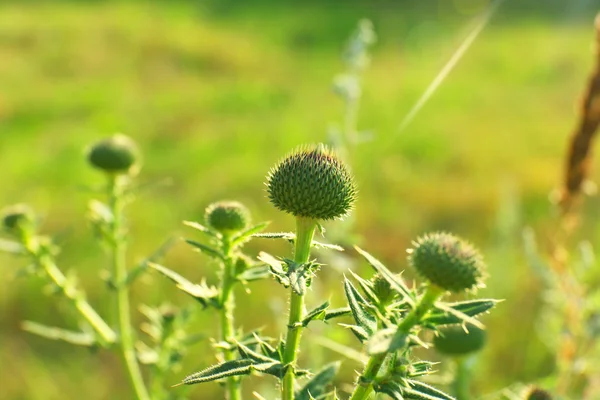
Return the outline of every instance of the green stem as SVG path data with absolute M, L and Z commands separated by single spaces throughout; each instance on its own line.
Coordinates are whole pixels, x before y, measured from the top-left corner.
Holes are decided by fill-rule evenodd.
M 137 359 L 134 346 L 134 334 L 132 326 L 128 287 L 127 283 L 126 250 L 123 222 L 123 188 L 119 181 L 119 176 L 109 175 L 109 203 L 113 218 L 111 226 L 113 277 L 116 290 L 117 325 L 120 333 L 120 339 L 122 355 L 128 372 L 131 383 L 138 399 L 141 400 L 150 400 Z
M 427 312 L 433 306 L 435 302 L 445 291 L 435 286 L 430 285 L 415 307 L 409 313 L 398 326 L 396 335 L 408 335 L 413 327 L 418 324 Z M 370 357 L 358 381 L 350 400 L 363 400 L 368 398 L 373 391 L 373 384 L 384 361 L 387 353 L 382 353 Z
M 60 269 L 58 268 L 50 254 L 50 250 L 45 245 L 41 245 L 36 237 L 27 237 L 24 242 L 28 252 L 35 259 L 36 263 L 42 267 L 53 282 L 61 290 L 64 295 L 95 330 L 106 344 L 111 344 L 117 341 L 117 335 L 97 313 L 85 299 L 82 293 L 78 291 L 75 287 L 69 285 L 67 279 Z
M 224 235 L 223 240 L 223 252 L 225 256 L 222 285 L 221 290 L 221 307 L 220 311 L 221 333 L 221 340 L 230 344 L 234 343 L 235 336 L 234 319 L 234 313 L 235 303 L 233 290 L 236 282 L 235 269 L 232 256 L 232 246 L 230 237 Z M 227 378 L 227 400 L 239 400 L 242 398 L 241 393 L 240 378 L 235 376 Z M 236 360 L 235 351 L 232 349 L 223 349 L 223 358 L 227 361 Z
M 455 360 L 456 370 L 454 379 L 452 385 L 453 394 L 457 400 L 467 400 L 471 399 L 469 387 L 470 369 L 468 364 L 470 360 L 460 357 Z
M 301 335 L 302 329 L 299 323 L 302 321 L 304 314 L 304 296 L 297 294 L 290 288 L 290 304 L 288 326 L 285 348 L 283 358 L 283 364 L 288 366 L 284 377 L 281 391 L 282 395 L 282 400 L 294 400 L 295 368 Z M 316 225 L 316 220 L 310 218 L 296 217 L 296 234 L 295 243 L 294 262 L 300 264 L 305 263 L 309 260 L 311 245 Z

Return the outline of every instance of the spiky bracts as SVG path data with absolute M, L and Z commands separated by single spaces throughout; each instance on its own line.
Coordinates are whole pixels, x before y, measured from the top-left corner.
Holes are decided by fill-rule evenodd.
M 208 225 L 215 230 L 223 234 L 232 234 L 241 231 L 250 225 L 250 214 L 246 207 L 240 203 L 235 201 L 221 201 L 209 205 L 206 209 L 205 214 L 205 220 Z
M 482 257 L 476 249 L 468 243 L 451 234 L 442 232 L 437 232 L 424 235 L 415 241 L 413 249 L 409 250 L 408 262 L 417 270 L 419 275 L 426 279 L 431 283 L 445 290 L 456 292 L 474 289 L 483 286 L 485 265 Z
M 112 173 L 127 173 L 135 166 L 139 158 L 139 152 L 137 146 L 133 140 L 127 136 L 119 134 L 99 141 L 92 145 L 89 150 L 87 156 L 88 160 L 92 166 L 105 172 Z
M 357 191 L 355 183 L 351 174 L 347 168 L 330 149 L 323 145 L 299 148 L 284 159 L 270 171 L 267 177 L 267 189 L 269 198 L 273 205 L 280 210 L 298 217 L 312 218 L 318 220 L 330 220 L 344 217 L 350 212 L 356 199 Z
M 438 335 L 432 340 L 437 351 L 443 354 L 451 356 L 461 356 L 476 352 L 482 349 L 486 342 L 486 331 L 471 324 L 467 324 L 466 328 L 460 325 L 453 325 L 441 328 Z

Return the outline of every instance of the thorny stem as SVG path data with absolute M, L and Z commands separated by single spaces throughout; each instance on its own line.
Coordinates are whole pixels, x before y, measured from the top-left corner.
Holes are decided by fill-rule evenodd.
M 236 282 L 234 261 L 232 255 L 232 245 L 230 237 L 224 236 L 222 241 L 223 253 L 225 257 L 223 268 L 223 274 L 220 304 L 221 340 L 232 346 L 235 334 L 234 325 L 234 309 L 235 305 L 233 289 Z M 227 378 L 227 400 L 239 400 L 243 397 L 241 395 L 240 378 L 235 376 Z M 223 349 L 223 356 L 226 361 L 230 361 L 236 358 L 234 349 Z
M 64 295 L 95 330 L 106 344 L 111 344 L 117 341 L 117 335 L 97 313 L 85 299 L 82 293 L 78 291 L 75 287 L 69 285 L 68 280 L 62 272 L 56 265 L 51 254 L 51 251 L 47 245 L 41 243 L 37 237 L 27 235 L 24 239 L 24 245 L 29 254 L 34 258 L 36 263 L 44 269 L 47 274 L 57 287 L 61 290 Z
M 123 186 L 118 176 L 108 175 L 108 186 L 109 204 L 113 217 L 110 233 L 111 237 L 113 276 L 117 301 L 116 307 L 118 329 L 120 333 L 120 341 L 123 358 L 128 371 L 131 383 L 139 400 L 150 400 L 137 359 L 134 346 L 134 335 L 130 313 L 129 292 L 127 283 L 126 248 L 123 222 Z
M 304 314 L 304 296 L 296 294 L 290 287 L 290 304 L 288 326 L 285 348 L 283 358 L 283 363 L 287 368 L 283 381 L 281 392 L 282 394 L 282 400 L 294 400 L 295 368 L 301 335 L 302 329 L 299 323 L 302 321 Z M 306 263 L 309 258 L 311 245 L 316 225 L 316 221 L 310 218 L 296 217 L 296 234 L 295 243 L 294 262 L 299 264 Z
M 443 289 L 433 285 L 430 285 L 415 307 L 409 313 L 398 326 L 396 335 L 403 335 L 407 336 L 412 328 L 417 325 L 433 305 L 438 298 L 444 293 Z M 388 353 L 383 353 L 371 356 L 366 364 L 363 372 L 359 378 L 356 386 L 350 400 L 366 400 L 373 391 L 373 384 L 382 365 Z

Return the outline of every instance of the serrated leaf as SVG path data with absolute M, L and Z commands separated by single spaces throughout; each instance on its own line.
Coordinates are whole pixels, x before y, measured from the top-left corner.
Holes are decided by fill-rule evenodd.
M 304 327 L 308 326 L 309 323 L 314 320 L 319 320 L 324 321 L 326 317 L 326 311 L 330 304 L 328 300 L 322 304 L 309 312 L 305 317 L 298 325 Z
M 398 333 L 396 327 L 383 329 L 376 332 L 372 335 L 367 343 L 367 352 L 371 355 L 387 353 L 392 353 L 406 346 L 408 337 L 406 335 Z
M 348 279 L 344 276 L 344 288 L 347 300 L 353 316 L 357 324 L 365 330 L 369 336 L 373 334 L 377 328 L 377 319 L 367 310 L 368 304 L 358 291 Z
M 202 253 L 204 253 L 208 255 L 213 258 L 216 258 L 220 260 L 224 261 L 225 257 L 224 256 L 221 252 L 209 246 L 199 242 L 193 241 L 195 240 L 185 239 L 185 242 L 189 244 L 194 247 Z
M 390 285 L 401 297 L 404 301 L 408 302 L 411 306 L 415 306 L 415 300 L 409 288 L 405 284 L 402 279 L 397 276 L 390 271 L 378 260 L 365 251 L 361 249 L 356 245 L 355 248 L 367 261 Z
M 252 267 L 247 269 L 239 275 L 238 274 L 237 279 L 243 282 L 248 282 L 255 281 L 267 278 L 271 276 L 270 267 L 269 265 L 257 265 L 259 266 Z
M 364 343 L 368 341 L 369 337 L 369 335 L 367 331 L 363 328 L 359 326 L 355 325 L 343 324 L 339 325 L 343 327 L 351 330 L 354 335 L 358 338 L 361 343 Z
M 191 221 L 183 221 L 183 224 L 215 238 L 219 238 L 221 236 L 216 232 L 214 231 L 209 228 L 204 226 L 199 223 Z
M 271 223 L 268 221 L 262 222 L 255 225 L 236 235 L 232 239 L 232 246 L 238 245 L 244 242 L 253 236 L 267 227 Z
M 390 381 L 380 384 L 374 385 L 374 390 L 379 393 L 383 393 L 389 396 L 394 400 L 405 400 L 402 394 L 404 388 L 397 382 Z
M 309 380 L 300 390 L 296 392 L 295 397 L 296 400 L 308 400 L 316 398 L 326 394 L 327 387 L 330 385 L 338 371 L 340 366 L 340 362 L 334 362 L 326 365 Z
M 252 236 L 257 238 L 276 239 L 280 239 L 293 240 L 295 237 L 294 233 L 288 232 L 269 232 L 267 233 L 257 233 L 252 235 Z
M 378 304 L 379 300 L 373 291 L 373 288 L 372 283 L 362 278 L 356 274 L 351 270 L 349 270 L 353 278 L 357 281 L 360 286 L 362 291 L 364 294 L 368 299 L 370 303 L 374 304 Z
M 407 380 L 411 387 L 404 390 L 403 394 L 406 399 L 425 400 L 455 400 L 455 398 L 431 386 L 420 381 L 414 380 Z
M 21 324 L 21 328 L 25 331 L 51 340 L 57 340 L 67 342 L 76 345 L 89 347 L 97 344 L 96 338 L 93 334 L 85 332 L 80 332 L 68 330 L 56 327 L 51 327 L 31 321 L 25 321 Z
M 205 282 L 201 282 L 200 284 L 194 284 L 179 274 L 161 265 L 151 262 L 147 264 L 149 266 L 174 282 L 175 282 L 177 287 L 184 292 L 193 297 L 206 307 L 208 304 L 217 305 L 217 301 L 219 292 L 216 288 L 207 286 Z
M 440 308 L 437 303 L 431 311 L 424 317 L 423 321 L 424 323 L 437 326 L 442 325 L 463 323 L 464 319 L 460 318 L 460 314 L 458 314 L 447 311 L 448 308 L 458 312 L 469 317 L 474 317 L 488 311 L 496 305 L 500 301 L 492 299 L 478 299 L 476 300 L 472 300 L 453 303 L 447 303 L 443 309 Z
M 182 384 L 188 385 L 213 381 L 229 377 L 236 376 L 247 375 L 251 374 L 254 370 L 263 372 L 269 370 L 275 363 L 269 363 L 265 365 L 261 364 L 255 364 L 255 361 L 251 359 L 236 359 L 238 360 L 227 361 L 207 368 L 203 370 L 188 376 L 182 381 Z
M 271 255 L 265 252 L 260 252 L 258 258 L 261 261 L 265 262 L 270 268 L 270 272 L 273 277 L 282 285 L 287 288 L 290 286 L 290 282 L 286 272 L 283 268 L 282 262 Z
M 342 308 L 334 309 L 326 311 L 324 321 L 328 321 L 331 319 L 345 316 L 351 314 L 351 309 L 348 307 L 344 307 Z
M 3 252 L 13 254 L 23 254 L 25 253 L 25 249 L 20 243 L 13 241 L 2 239 L 0 237 L 0 252 Z
M 338 245 L 325 243 L 319 242 L 314 240 L 311 242 L 311 246 L 318 249 L 319 248 L 328 249 L 342 252 L 345 251 L 344 248 Z
M 279 360 L 272 358 L 257 352 L 242 344 L 238 342 L 237 346 L 241 357 L 251 359 L 255 361 L 255 363 L 264 363 L 279 362 Z
M 285 259 L 286 262 L 288 265 L 287 277 L 289 278 L 290 286 L 295 293 L 301 296 L 305 294 L 308 286 L 309 280 L 312 274 L 313 264 L 311 262 L 299 264 L 292 261 Z

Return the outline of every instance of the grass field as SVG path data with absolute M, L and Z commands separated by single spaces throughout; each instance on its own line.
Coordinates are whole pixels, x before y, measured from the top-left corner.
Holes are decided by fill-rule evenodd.
M 549 351 L 535 337 L 539 283 L 525 261 L 520 238 L 522 228 L 532 225 L 543 239 L 550 231 L 554 213 L 547 196 L 560 182 L 567 139 L 575 120 L 574 107 L 591 66 L 592 20 L 600 5 L 597 1 L 506 1 L 455 70 L 405 132 L 397 132 L 402 119 L 465 36 L 474 17 L 488 1 L 439 1 L 415 2 L 288 2 L 239 5 L 232 1 L 192 4 L 185 2 L 0 2 L 0 205 L 25 201 L 44 214 L 44 232 L 56 234 L 65 248 L 60 258 L 63 269 L 75 269 L 93 304 L 105 312 L 107 305 L 97 303 L 105 289 L 96 279 L 106 263 L 82 217 L 90 195 L 81 187 L 101 184 L 101 178 L 86 165 L 82 150 L 93 140 L 115 132 L 124 132 L 139 141 L 145 160 L 141 176 L 143 182 L 171 181 L 142 196 L 128 212 L 132 226 L 131 261 L 140 260 L 170 235 L 190 235 L 179 222 L 200 219 L 207 204 L 218 199 L 237 199 L 249 205 L 256 221 L 272 220 L 271 230 L 291 230 L 292 219 L 277 212 L 266 200 L 263 182 L 268 169 L 281 157 L 300 143 L 325 141 L 327 128 L 342 121 L 343 103 L 331 93 L 332 77 L 344 69 L 339 57 L 345 41 L 361 17 L 371 18 L 380 40 L 372 52 L 372 66 L 364 73 L 359 126 L 374 133 L 374 139 L 351 150 L 350 159 L 360 190 L 354 226 L 362 247 L 401 271 L 405 266 L 405 249 L 416 235 L 429 230 L 452 230 L 484 249 L 492 274 L 483 295 L 507 300 L 483 321 L 490 326 L 490 344 L 480 359 L 482 373 L 475 382 L 481 393 L 490 393 L 514 382 L 535 380 L 551 370 Z M 129 399 L 129 390 L 117 358 L 22 334 L 18 324 L 25 319 L 66 326 L 73 324 L 73 316 L 42 294 L 41 284 L 15 278 L 17 261 L 2 256 L 0 263 L 5 278 L 0 284 L 0 399 L 7 400 L 95 399 Z M 285 304 L 285 293 L 267 281 L 244 301 L 239 320 L 246 329 L 261 326 L 275 336 L 284 325 L 277 318 Z M 154 305 L 166 301 L 183 305 L 187 300 L 161 279 L 150 275 L 134 289 L 136 301 Z M 195 279 L 211 272 L 211 265 L 183 245 L 176 245 L 164 263 Z M 174 384 L 186 373 L 208 364 L 212 358 L 208 342 L 191 349 L 185 371 L 173 374 Z M 327 298 L 329 289 L 341 293 L 340 273 L 328 270 L 313 299 Z M 593 218 L 599 199 L 588 199 L 589 219 L 584 221 L 582 237 L 598 238 Z M 220 398 L 217 384 L 195 387 L 193 399 Z M 195 328 L 211 333 L 215 320 L 199 312 Z M 347 361 L 342 372 L 349 383 L 357 366 Z M 255 295 L 266 290 L 277 292 L 276 300 Z M 251 248 L 257 252 L 265 243 L 253 242 Z

